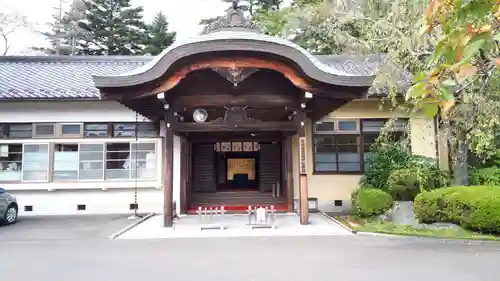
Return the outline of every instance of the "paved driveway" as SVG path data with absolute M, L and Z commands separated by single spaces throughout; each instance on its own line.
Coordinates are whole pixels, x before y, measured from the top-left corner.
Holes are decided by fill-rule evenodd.
M 20 217 L 18 223 L 11 225 L 0 225 L 0 241 L 29 241 L 52 240 L 77 240 L 100 239 L 107 239 L 110 235 L 134 222 L 128 219 L 128 215 L 86 215 L 84 216 L 50 216 Z

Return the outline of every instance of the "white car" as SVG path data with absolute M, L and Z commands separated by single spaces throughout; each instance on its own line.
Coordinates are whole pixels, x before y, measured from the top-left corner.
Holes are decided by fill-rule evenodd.
M 18 207 L 17 203 L 16 198 L 8 193 L 5 189 L 1 188 L 0 189 L 0 222 L 2 222 L 8 224 L 12 224 L 16 222 L 18 217 Z

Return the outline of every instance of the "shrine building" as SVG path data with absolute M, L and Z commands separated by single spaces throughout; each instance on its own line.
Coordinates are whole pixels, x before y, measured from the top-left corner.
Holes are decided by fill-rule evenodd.
M 273 206 L 279 211 L 300 213 L 300 223 L 307 224 L 309 210 L 344 211 L 350 209 L 350 194 L 357 188 L 366 165 L 364 161 L 373 143 L 388 120 L 396 118 L 391 130 L 398 138 L 410 131 L 412 153 L 436 158 L 443 167 L 448 161 L 443 142 L 439 140 L 435 121 L 417 116 L 411 117 L 380 105 L 381 96 L 370 92 L 378 68 L 383 62 L 383 55 L 358 56 L 348 55 L 314 55 L 290 41 L 264 34 L 238 7 L 228 10 L 227 15 L 206 27 L 201 34 L 185 40 L 179 40 L 156 57 L 69 56 L 19 57 L 0 57 L 0 185 L 18 197 L 21 215 L 129 213 L 134 211 L 164 213 L 164 226 L 171 227 L 175 214 L 192 214 L 199 207 L 221 207 L 233 212 L 244 212 L 248 206 Z

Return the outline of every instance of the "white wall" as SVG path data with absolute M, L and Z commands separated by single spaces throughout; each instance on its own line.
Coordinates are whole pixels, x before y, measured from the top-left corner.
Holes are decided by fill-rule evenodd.
M 65 215 L 88 214 L 131 214 L 130 205 L 134 203 L 134 189 L 116 189 L 107 191 L 97 190 L 61 190 L 52 192 L 46 191 L 10 191 L 17 199 L 19 207 L 20 216 L 29 215 Z M 148 213 L 150 212 L 161 213 L 163 206 L 163 194 L 162 190 L 150 188 L 151 189 L 139 189 L 137 202 L 139 207 L 138 211 L 142 213 Z M 76 206 L 82 204 L 86 205 L 86 211 L 78 211 Z M 24 211 L 24 206 L 33 206 L 33 212 L 27 212 Z
M 0 182 L 1 186 L 17 197 L 20 208 L 20 215 L 56 215 L 133 213 L 129 208 L 134 201 L 135 180 L 125 181 L 99 181 L 55 183 L 51 182 L 39 183 L 13 183 L 5 184 Z M 136 113 L 116 102 L 108 101 L 26 101 L 22 102 L 0 102 L 0 123 L 63 122 L 136 122 Z M 162 139 L 149 139 L 157 143 L 158 174 L 157 179 L 137 182 L 139 211 L 161 213 L 163 209 L 163 184 L 164 164 L 161 148 L 164 144 Z M 0 143 L 32 143 L 59 142 L 70 143 L 97 142 L 93 139 L 78 138 L 80 139 L 35 139 L 17 140 L 1 139 Z M 180 152 L 176 150 L 174 155 L 176 170 L 174 174 L 174 194 L 180 198 Z M 100 139 L 96 141 L 121 141 L 126 142 L 135 141 L 134 138 L 122 138 L 118 139 Z M 77 205 L 86 204 L 86 211 L 77 211 Z M 24 212 L 24 206 L 33 206 L 33 212 Z M 139 116 L 139 122 L 150 121 L 143 117 Z M 176 147 L 180 147 L 179 142 L 174 140 Z
M 0 102 L 0 122 L 8 123 L 39 122 L 136 122 L 136 113 L 130 109 L 114 101 L 34 101 L 12 102 Z M 147 121 L 149 120 L 139 114 L 139 122 Z

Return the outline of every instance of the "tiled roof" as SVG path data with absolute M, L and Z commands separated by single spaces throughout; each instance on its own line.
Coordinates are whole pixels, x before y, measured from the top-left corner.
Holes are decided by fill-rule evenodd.
M 152 58 L 146 57 L 92 57 L 48 56 L 32 57 L 21 56 L 17 57 L 0 57 L 0 99 L 99 99 L 99 90 L 95 87 L 92 79 L 92 75 L 105 75 L 122 73 L 131 70 L 140 66 Z
M 23 56 L 14 57 L 0 56 L 0 99 L 99 99 L 99 91 L 94 85 L 91 75 L 114 75 L 129 72 L 143 65 L 154 58 L 144 57 L 83 56 L 41 56 L 37 57 Z M 352 75 L 374 75 L 384 56 L 355 57 L 338 55 L 340 56 L 317 56 L 318 61 Z

